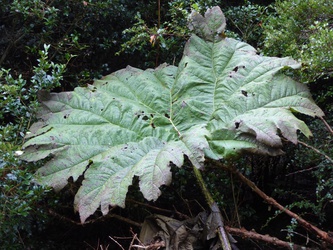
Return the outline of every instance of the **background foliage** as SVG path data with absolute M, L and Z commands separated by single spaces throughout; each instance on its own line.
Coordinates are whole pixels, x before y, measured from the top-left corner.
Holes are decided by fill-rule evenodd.
M 78 218 L 71 210 L 73 195 L 78 187 L 74 182 L 58 197 L 47 188 L 38 187 L 31 182 L 36 166 L 23 163 L 17 160 L 15 152 L 20 150 L 26 130 L 33 121 L 38 98 L 37 91 L 43 88 L 55 91 L 70 90 L 77 86 L 84 86 L 93 79 L 129 65 L 142 68 L 151 67 L 163 62 L 178 65 L 184 42 L 188 35 L 186 20 L 192 9 L 203 11 L 208 7 L 219 5 L 227 16 L 228 36 L 236 37 L 250 43 L 262 53 L 272 56 L 290 55 L 302 61 L 304 67 L 298 76 L 303 82 L 308 82 L 316 100 L 325 111 L 328 120 L 332 119 L 332 43 L 332 1 L 315 0 L 299 1 L 268 1 L 248 1 L 176 1 L 161 1 L 160 13 L 156 1 L 145 0 L 87 1 L 76 0 L 70 1 L 14 1 L 4 0 L 0 6 L 0 169 L 0 240 L 2 249 L 42 248 L 73 249 L 74 245 L 89 248 L 98 248 L 98 243 L 113 246 L 109 235 L 129 235 L 128 225 L 109 218 L 98 220 L 84 228 L 74 223 Z M 238 168 L 269 194 L 292 206 L 304 216 L 327 230 L 333 230 L 332 225 L 332 163 L 303 144 L 296 147 L 287 146 L 288 155 L 275 158 L 247 156 L 238 163 Z M 295 233 L 305 233 L 288 219 L 271 211 L 247 189 L 225 172 L 212 166 L 204 174 L 209 186 L 230 224 L 244 226 L 269 233 L 281 231 L 281 238 L 286 237 L 293 241 L 305 241 Z M 156 204 L 147 204 L 174 211 L 175 204 L 179 204 L 176 209 L 185 214 L 196 214 L 201 208 L 202 201 L 191 194 L 196 187 L 189 170 L 173 170 L 175 183 L 165 188 L 167 192 Z M 132 220 L 142 221 L 145 215 L 157 211 L 147 205 L 133 184 L 128 209 L 112 211 Z M 319 120 L 311 124 L 314 138 L 306 142 L 332 158 L 332 137 Z M 117 225 L 116 230 L 110 228 L 110 223 Z M 138 205 L 138 200 L 146 205 Z
M 303 64 L 303 68 L 299 77 L 302 82 L 312 82 L 319 78 L 330 77 L 333 71 L 332 53 L 333 23 L 332 19 L 333 13 L 333 5 L 332 1 L 322 0 L 307 0 L 305 1 L 277 1 L 274 7 L 275 13 L 269 16 L 264 25 L 264 52 L 268 54 L 286 56 L 292 56 L 293 58 L 301 60 Z
M 299 60 L 303 65 L 302 70 L 294 75 L 301 82 L 309 83 L 312 90 L 315 93 L 317 100 L 322 106 L 331 110 L 332 106 L 333 91 L 331 82 L 333 70 L 333 49 L 332 45 L 333 35 L 333 1 L 323 0 L 289 1 L 276 1 L 275 5 L 272 5 L 273 11 L 268 17 L 263 26 L 263 52 L 268 55 L 289 56 Z

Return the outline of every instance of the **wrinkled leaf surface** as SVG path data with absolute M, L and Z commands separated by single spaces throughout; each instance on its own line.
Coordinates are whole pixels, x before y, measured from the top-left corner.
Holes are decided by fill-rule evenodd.
M 185 154 L 196 168 L 202 168 L 205 157 L 219 159 L 235 155 L 244 150 L 273 155 L 281 154 L 281 137 L 297 144 L 297 130 L 310 137 L 311 133 L 305 123 L 294 116 L 294 111 L 313 116 L 323 116 L 322 112 L 313 102 L 306 86 L 296 82 L 281 73 L 282 68 L 299 68 L 298 63 L 289 58 L 264 57 L 257 54 L 254 48 L 247 44 L 233 39 L 215 39 L 214 36 L 224 29 L 225 23 L 223 13 L 216 8 L 207 12 L 206 17 L 196 17 L 193 30 L 199 29 L 200 37 L 194 34 L 186 44 L 184 55 L 178 67 L 163 65 L 155 69 L 141 70 L 130 67 L 113 73 L 85 88 L 77 88 L 71 92 L 58 93 L 42 96 L 44 100 L 39 115 L 39 122 L 34 124 L 31 129 L 32 133 L 24 146 L 25 152 L 22 157 L 28 161 L 36 161 L 51 156 L 50 160 L 37 172 L 40 183 L 52 186 L 57 190 L 63 188 L 71 177 L 75 181 L 83 175 L 82 185 L 75 197 L 75 208 L 80 214 L 82 223 L 100 207 L 103 214 L 108 214 L 110 206 L 124 206 L 126 194 L 134 176 L 138 176 L 140 189 L 146 199 L 155 200 L 161 195 L 160 186 L 169 184 L 171 180 L 170 163 L 182 167 Z

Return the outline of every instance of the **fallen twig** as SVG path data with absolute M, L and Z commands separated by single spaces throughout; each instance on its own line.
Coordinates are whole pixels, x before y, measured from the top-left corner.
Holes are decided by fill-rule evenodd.
M 123 250 L 125 250 L 120 243 L 115 240 L 115 239 L 110 236 L 108 237 L 114 242 Z
M 135 247 L 139 249 L 155 250 L 161 249 L 159 248 L 165 247 L 165 242 L 163 241 L 159 241 L 161 242 L 152 243 L 148 245 L 144 246 L 145 245 L 132 245 L 132 247 Z
M 313 248 L 309 248 L 292 243 L 280 240 L 278 238 L 267 235 L 263 235 L 258 233 L 254 231 L 249 231 L 244 228 L 234 228 L 226 226 L 225 227 L 225 228 L 230 234 L 244 238 L 248 238 L 256 240 L 265 242 L 266 243 L 271 244 L 278 247 L 283 247 L 287 249 L 296 250 L 309 250 Z
M 250 180 L 242 174 L 239 170 L 232 166 L 226 166 L 220 162 L 219 162 L 214 163 L 219 165 L 218 166 L 222 168 L 232 172 L 233 173 L 242 181 L 247 185 L 256 193 L 268 203 L 268 204 L 272 205 L 277 208 L 281 211 L 287 214 L 291 217 L 297 220 L 300 225 L 308 231 L 313 233 L 326 242 L 332 245 L 333 245 L 333 237 L 332 237 L 326 232 L 318 228 L 302 218 L 298 215 L 280 204 L 274 199 L 266 194 L 261 190 Z

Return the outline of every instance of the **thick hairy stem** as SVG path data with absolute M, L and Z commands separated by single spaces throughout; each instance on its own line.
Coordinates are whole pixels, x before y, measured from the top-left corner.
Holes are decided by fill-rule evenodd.
M 230 244 L 229 237 L 227 233 L 224 228 L 222 215 L 219 209 L 207 188 L 202 177 L 200 170 L 193 166 L 193 170 L 198 183 L 207 202 L 210 208 L 212 213 L 218 218 L 219 224 L 216 229 L 221 243 L 222 247 L 223 250 L 230 250 L 232 249 Z
M 330 236 L 327 232 L 323 231 L 302 218 L 298 215 L 288 209 L 280 204 L 274 199 L 265 194 L 262 190 L 261 190 L 251 181 L 242 174 L 239 170 L 234 167 L 230 166 L 226 166 L 219 162 L 218 161 L 218 166 L 222 168 L 232 172 L 233 173 L 243 182 L 247 185 L 262 198 L 269 204 L 277 208 L 281 211 L 287 214 L 291 217 L 297 220 L 298 223 L 304 228 L 308 231 L 313 233 L 326 242 L 332 245 L 333 245 L 333 237 Z

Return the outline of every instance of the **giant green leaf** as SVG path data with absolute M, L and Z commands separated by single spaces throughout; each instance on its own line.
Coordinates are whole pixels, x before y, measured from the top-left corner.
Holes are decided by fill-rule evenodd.
M 182 167 L 185 154 L 196 168 L 203 167 L 205 157 L 219 159 L 235 155 L 245 150 L 273 155 L 282 153 L 281 137 L 297 144 L 297 130 L 310 137 L 311 133 L 305 123 L 294 116 L 295 111 L 312 116 L 323 116 L 322 112 L 314 103 L 306 86 L 296 82 L 281 73 L 282 69 L 300 67 L 297 62 L 289 58 L 266 57 L 258 55 L 254 48 L 247 44 L 230 38 L 223 38 L 219 35 L 225 26 L 223 13 L 216 7 L 207 11 L 205 17 L 196 15 L 192 25 L 195 34 L 187 42 L 179 67 L 163 65 L 155 69 L 142 70 L 130 67 L 111 74 L 85 88 L 76 88 L 73 92 L 53 93 L 43 96 L 42 108 L 39 114 L 39 121 L 32 126 L 28 141 L 24 145 L 23 160 L 35 161 L 51 156 L 50 160 L 37 172 L 39 182 L 54 187 L 57 191 L 64 187 L 70 177 L 75 181 L 83 175 L 83 182 L 75 198 L 75 208 L 80 214 L 82 223 L 100 207 L 103 214 L 108 214 L 110 206 L 124 206 L 126 194 L 134 176 L 138 176 L 140 189 L 146 199 L 155 200 L 161 195 L 160 186 L 169 184 L 171 180 L 170 163 Z

